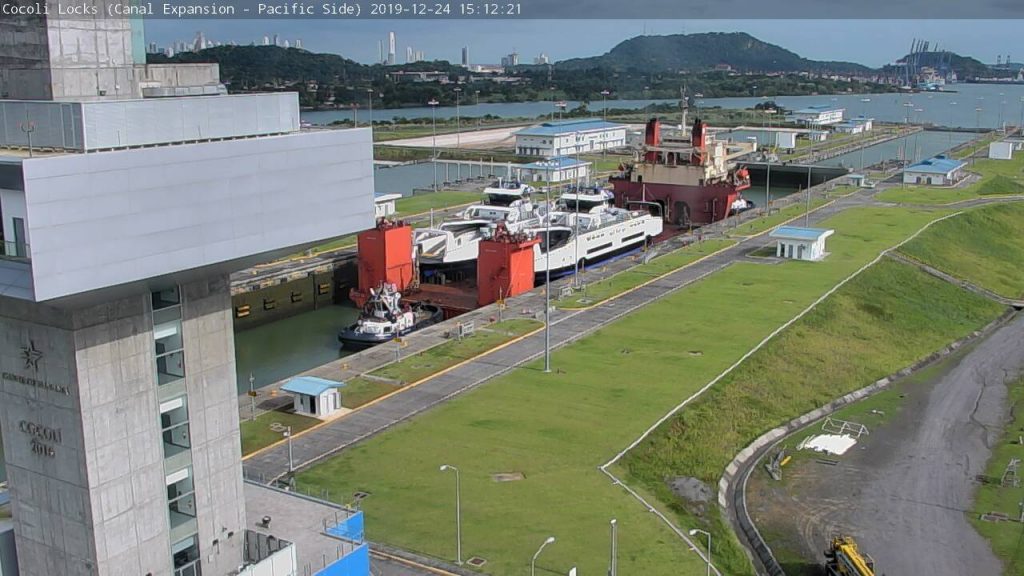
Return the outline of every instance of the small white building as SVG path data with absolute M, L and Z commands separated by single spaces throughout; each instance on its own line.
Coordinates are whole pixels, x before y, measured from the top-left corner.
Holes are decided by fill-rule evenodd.
M 384 193 L 375 193 L 374 197 L 375 211 L 375 218 L 381 218 L 393 216 L 396 212 L 396 200 L 402 198 L 402 195 L 397 193 L 388 194 Z
M 960 181 L 965 175 L 966 162 L 941 155 L 918 162 L 907 167 L 903 173 L 903 183 L 910 184 L 947 186 L 952 185 Z
M 626 125 L 588 118 L 549 122 L 523 129 L 515 132 L 516 142 L 516 154 L 526 156 L 537 156 L 548 158 L 598 151 L 626 146 Z
M 339 388 L 344 387 L 345 383 L 309 376 L 294 377 L 281 387 L 281 390 L 293 395 L 295 413 L 321 418 L 330 416 L 342 408 Z
M 811 142 L 822 142 L 826 141 L 829 133 L 823 130 L 812 130 L 806 133 L 808 138 Z
M 1004 141 L 999 141 L 997 142 L 993 142 L 989 144 L 988 158 L 992 159 L 1009 160 L 1011 159 L 1014 151 L 1014 145 L 1012 142 Z
M 815 261 L 823 259 L 827 255 L 826 248 L 826 239 L 834 233 L 833 229 L 828 229 L 792 226 L 780 226 L 770 232 L 769 236 L 777 240 L 776 257 L 809 261 Z
M 565 182 L 576 180 L 588 180 L 590 175 L 591 162 L 579 160 L 567 157 L 557 157 L 519 166 L 519 176 L 522 181 L 530 181 Z
M 795 149 L 797 146 L 796 139 L 797 141 L 797 132 L 793 131 L 781 131 L 776 133 L 776 147 L 784 149 Z
M 844 117 L 845 109 L 822 105 L 812 106 L 794 111 L 791 115 L 791 120 L 797 123 L 812 126 L 822 126 L 836 124 L 842 122 Z

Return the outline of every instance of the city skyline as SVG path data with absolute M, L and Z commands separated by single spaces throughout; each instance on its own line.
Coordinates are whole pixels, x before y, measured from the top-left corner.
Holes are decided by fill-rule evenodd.
M 844 60 L 875 67 L 889 63 L 907 52 L 912 38 L 927 38 L 942 48 L 994 64 L 1001 55 L 1024 54 L 1024 45 L 1015 34 L 1016 23 L 1012 21 L 859 21 L 837 20 L 766 21 L 664 20 L 658 22 L 587 20 L 560 20 L 556 23 L 566 32 L 557 36 L 543 35 L 543 42 L 529 42 L 532 32 L 546 28 L 552 21 L 502 21 L 498 27 L 493 21 L 440 21 L 425 29 L 419 21 L 403 20 L 361 22 L 350 30 L 342 29 L 336 22 L 279 20 L 271 27 L 264 22 L 244 20 L 199 20 L 184 22 L 161 20 L 147 20 L 147 40 L 160 44 L 186 37 L 191 39 L 198 29 L 227 43 L 247 44 L 271 32 L 290 37 L 301 37 L 305 50 L 334 53 L 362 63 L 379 61 L 381 40 L 394 31 L 399 46 L 414 46 L 432 59 L 461 63 L 461 48 L 469 47 L 474 64 L 497 64 L 516 47 L 529 43 L 531 51 L 518 50 L 526 62 L 530 62 L 542 52 L 553 62 L 603 54 L 622 41 L 635 36 L 711 32 L 746 32 L 764 41 L 776 44 L 807 58 L 818 60 Z

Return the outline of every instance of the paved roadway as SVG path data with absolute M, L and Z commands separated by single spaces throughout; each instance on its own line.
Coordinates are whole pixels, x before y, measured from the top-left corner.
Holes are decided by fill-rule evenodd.
M 512 369 L 542 356 L 544 347 L 544 334 L 538 333 L 469 362 L 386 399 L 295 438 L 292 444 L 295 468 L 302 468 L 327 457 Z M 619 318 L 733 263 L 745 258 L 746 252 L 771 243 L 766 234 L 745 241 L 618 298 L 585 310 L 554 310 L 551 314 L 551 342 L 553 348 L 564 346 Z M 288 449 L 283 443 L 244 460 L 246 477 L 265 483 L 285 475 L 288 469 Z M 816 223 L 852 206 L 872 204 L 871 191 L 863 191 L 841 199 L 811 214 L 810 223 Z M 516 306 L 527 306 L 543 311 L 543 296 L 538 290 L 517 301 Z
M 1004 385 L 1024 373 L 1024 316 L 1019 315 L 975 346 L 945 374 L 939 375 L 926 392 L 915 397 L 913 391 L 899 418 L 872 432 L 869 441 L 844 464 L 821 472 L 834 477 L 834 509 L 828 518 L 828 524 L 849 527 L 861 548 L 868 551 L 885 574 L 927 574 L 931 576 L 998 576 L 1003 568 L 988 544 L 971 526 L 966 516 L 971 512 L 976 476 L 984 473 L 986 462 L 1004 424 L 1006 389 Z M 1000 510 L 1014 514 L 1017 510 Z

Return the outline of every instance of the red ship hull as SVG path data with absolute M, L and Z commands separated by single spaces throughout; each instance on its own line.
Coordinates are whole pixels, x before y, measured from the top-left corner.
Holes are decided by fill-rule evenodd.
M 741 190 L 737 185 L 723 183 L 701 186 L 693 186 L 663 183 L 636 182 L 613 178 L 609 180 L 613 187 L 616 207 L 636 207 L 638 203 L 655 203 L 660 205 L 662 214 L 666 221 L 680 226 L 708 224 L 726 218 L 734 201 L 739 198 Z

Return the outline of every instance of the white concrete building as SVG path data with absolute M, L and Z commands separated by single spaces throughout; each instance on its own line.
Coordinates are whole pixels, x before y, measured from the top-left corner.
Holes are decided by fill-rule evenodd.
M 988 158 L 992 159 L 1009 160 L 1011 159 L 1014 151 L 1014 144 L 1007 141 L 990 142 L 988 153 Z
M 374 215 L 376 219 L 389 217 L 396 214 L 396 201 L 402 197 L 402 194 L 393 193 L 391 194 L 374 194 Z
M 340 389 L 346 384 L 320 378 L 307 376 L 300 376 L 290 380 L 282 386 L 281 390 L 293 395 L 293 409 L 296 413 L 319 418 L 329 417 L 342 408 Z
M 843 121 L 845 109 L 822 105 L 812 106 L 794 111 L 790 117 L 792 121 L 809 126 L 824 126 L 838 123 Z
M 592 163 L 567 157 L 559 157 L 539 161 L 519 166 L 519 180 L 526 181 L 569 182 L 579 180 L 588 181 Z
M 966 174 L 965 170 L 966 162 L 939 155 L 935 157 L 918 162 L 907 167 L 903 173 L 903 183 L 908 184 L 946 186 L 952 185 L 963 179 Z
M 835 230 L 794 226 L 779 226 L 770 232 L 769 237 L 777 239 L 776 257 L 809 261 L 815 261 L 823 259 L 827 255 L 826 246 L 826 239 L 833 234 Z
M 20 576 L 225 576 L 270 560 L 248 546 L 243 495 L 229 273 L 374 225 L 372 143 L 369 129 L 300 131 L 297 94 L 278 94 L 152 100 L 0 102 L 0 107 L 22 114 L 0 117 L 0 227 L 4 241 L 0 257 L 0 415 Z M 16 136 L 27 112 L 34 125 L 33 148 L 48 142 L 46 151 L 28 149 Z M 290 557 L 277 549 L 261 548 L 279 563 Z M 42 27 L 67 28 L 69 22 L 40 19 Z M 268 115 L 251 123 L 242 117 L 263 110 Z M 92 123 L 90 117 L 99 109 L 110 121 Z M 218 116 L 236 108 L 236 116 Z
M 562 121 L 547 122 L 515 132 L 516 142 L 516 153 L 525 156 L 538 156 L 546 158 L 571 155 L 616 148 L 626 146 L 626 126 L 597 119 L 574 119 Z

